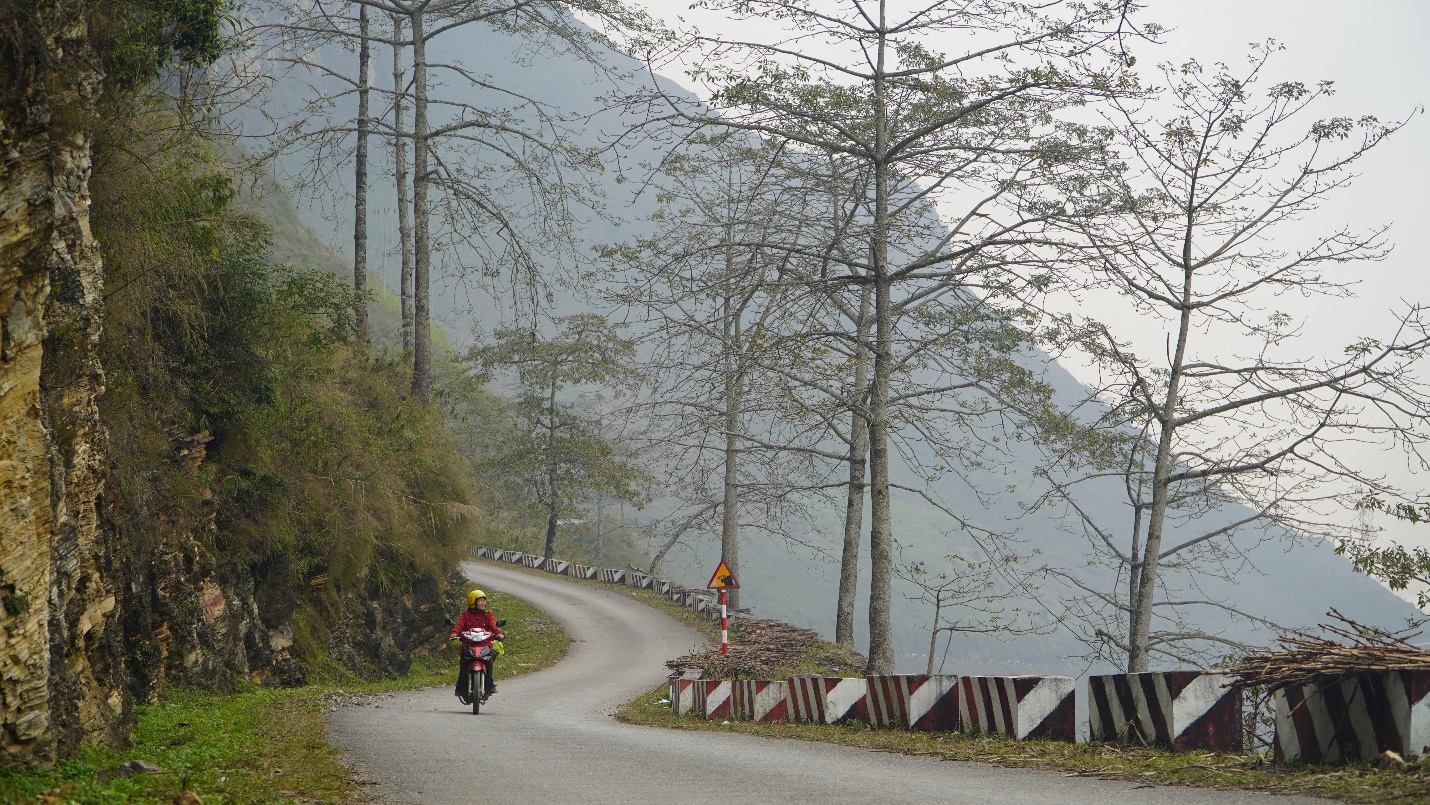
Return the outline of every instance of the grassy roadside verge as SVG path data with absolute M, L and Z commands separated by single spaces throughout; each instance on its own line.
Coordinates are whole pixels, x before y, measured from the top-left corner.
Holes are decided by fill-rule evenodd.
M 294 689 L 269 689 L 247 686 L 231 697 L 197 690 L 172 690 L 160 703 L 141 708 L 131 748 L 122 752 L 93 749 L 44 773 L 0 769 L 0 802 L 91 805 L 171 803 L 184 791 L 194 791 L 205 805 L 220 803 L 347 803 L 362 799 L 360 784 L 327 741 L 325 711 L 337 705 L 387 693 L 455 682 L 456 654 L 446 648 L 415 657 L 408 677 L 374 681 L 340 677 Z M 508 621 L 507 653 L 498 667 L 498 679 L 535 671 L 553 664 L 564 654 L 569 640 L 561 627 L 533 606 L 513 596 L 490 590 L 491 608 Z M 101 772 L 131 760 L 146 760 L 166 770 L 162 773 L 104 780 Z
M 1406 805 L 1430 803 L 1430 758 L 1401 766 L 1377 767 L 1365 762 L 1335 767 L 1272 763 L 1249 755 L 1209 752 L 1174 753 L 1156 748 L 1047 741 L 1017 741 L 1000 736 L 956 733 L 918 733 L 895 730 L 874 730 L 860 723 L 838 725 L 772 724 L 709 721 L 696 717 L 675 717 L 665 699 L 668 691 L 662 686 L 626 704 L 615 716 L 624 723 L 696 731 L 737 732 L 765 737 L 824 742 L 954 761 L 977 762 L 1062 773 L 1070 777 L 1096 777 L 1141 783 L 1325 797 L 1349 802 Z M 579 582 L 624 591 L 695 626 L 710 638 L 719 635 L 717 626 L 657 594 L 598 582 Z M 842 650 L 832 643 L 808 648 L 806 661 L 777 670 L 772 679 L 799 673 L 818 673 L 827 656 Z M 734 632 L 731 645 L 738 642 L 741 634 Z
M 1208 752 L 1173 753 L 1153 748 L 1125 747 L 1108 744 L 1073 744 L 1051 741 L 1017 741 L 999 736 L 956 733 L 917 733 L 898 730 L 873 730 L 862 724 L 831 725 L 728 723 L 674 715 L 665 700 L 666 690 L 661 687 L 630 702 L 617 713 L 617 718 L 628 723 L 696 731 L 736 732 L 767 737 L 826 742 L 952 761 L 984 762 L 1002 766 L 1060 772 L 1071 777 L 1096 777 L 1160 785 L 1183 785 L 1208 788 L 1328 797 L 1356 803 L 1391 803 L 1403 805 L 1430 803 L 1430 761 L 1411 764 L 1402 769 L 1374 768 L 1364 763 L 1340 767 L 1321 767 L 1292 764 L 1273 764 L 1243 755 Z

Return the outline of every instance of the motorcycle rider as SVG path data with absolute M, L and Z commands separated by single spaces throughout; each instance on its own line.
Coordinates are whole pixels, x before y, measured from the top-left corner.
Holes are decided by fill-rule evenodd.
M 479 589 L 473 589 L 467 595 L 468 608 L 461 613 L 451 633 L 451 639 L 460 644 L 462 633 L 472 629 L 482 629 L 493 635 L 485 641 L 472 646 L 477 651 L 491 645 L 492 641 L 504 639 L 504 632 L 498 628 L 494 614 L 488 608 L 489 604 L 485 592 Z M 467 663 L 462 660 L 456 687 L 456 694 L 463 703 L 469 705 L 471 701 L 467 695 Z M 489 696 L 497 690 L 494 681 L 494 670 L 495 656 L 488 661 L 488 672 L 486 676 L 484 697 Z

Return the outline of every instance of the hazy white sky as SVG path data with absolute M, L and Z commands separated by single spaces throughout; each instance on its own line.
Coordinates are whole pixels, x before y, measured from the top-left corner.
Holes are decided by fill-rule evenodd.
M 1310 84 L 1323 80 L 1334 80 L 1338 95 L 1315 112 L 1316 117 L 1372 114 L 1384 120 L 1400 120 L 1430 102 L 1430 1 L 1417 0 L 1149 0 L 1141 19 L 1156 21 L 1172 29 L 1161 46 L 1140 45 L 1137 54 L 1141 65 L 1196 60 L 1241 65 L 1252 44 L 1274 39 L 1287 47 L 1273 62 L 1265 82 L 1294 79 Z M 1430 115 L 1417 115 L 1408 126 L 1362 161 L 1359 180 L 1326 205 L 1327 221 L 1367 228 L 1391 223 L 1390 239 L 1396 248 L 1389 259 L 1367 271 L 1356 301 L 1316 302 L 1302 311 L 1328 350 L 1348 342 L 1353 335 L 1385 335 L 1382 316 L 1405 299 L 1430 303 L 1430 166 Z M 708 32 L 738 35 L 720 16 L 689 9 L 689 0 L 636 0 L 672 26 L 680 16 Z M 1387 533 L 1402 541 L 1430 545 L 1430 528 L 1399 526 Z M 1430 490 L 1430 476 L 1395 469 L 1405 484 Z M 1371 452 L 1366 461 L 1385 460 Z M 684 76 L 668 76 L 689 86 Z M 1077 375 L 1084 369 L 1068 366 Z M 1430 379 L 1430 365 L 1422 375 Z
M 1274 39 L 1287 47 L 1275 60 L 1263 86 L 1274 80 L 1336 81 L 1337 96 L 1321 107 L 1318 116 L 1372 114 L 1384 120 L 1402 119 L 1430 101 L 1430 1 L 1417 0 L 1146 0 L 1147 8 L 1139 17 L 1172 28 L 1161 46 L 1139 45 L 1138 56 L 1144 66 L 1195 58 L 1204 63 L 1224 61 L 1235 66 L 1242 63 L 1252 44 Z M 1396 253 L 1366 280 L 1357 318 L 1376 315 L 1403 297 L 1430 301 L 1430 276 L 1424 257 L 1430 250 L 1430 115 L 1417 115 L 1411 124 L 1363 161 L 1359 180 L 1339 196 L 1328 212 L 1341 214 L 1337 220 L 1369 227 L 1389 222 Z M 673 26 L 680 17 L 710 33 L 739 34 L 717 14 L 691 9 L 688 0 L 636 0 Z M 689 86 L 684 76 L 668 76 Z

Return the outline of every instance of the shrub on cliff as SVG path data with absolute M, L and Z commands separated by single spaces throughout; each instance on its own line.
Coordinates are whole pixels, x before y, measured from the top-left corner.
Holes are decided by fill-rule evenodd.
M 113 442 L 109 526 L 139 582 L 126 597 L 126 633 L 141 694 L 151 698 L 166 679 L 209 685 L 235 671 L 263 679 L 298 679 L 298 665 L 327 667 L 330 656 L 345 670 L 371 674 L 405 670 L 411 635 L 440 625 L 440 588 L 462 551 L 471 495 L 462 461 L 452 453 L 440 413 L 406 398 L 402 370 L 352 341 L 352 294 L 336 276 L 271 261 L 266 224 L 234 210 L 233 181 L 197 135 L 181 136 L 159 116 L 140 117 L 102 138 L 93 188 L 95 225 L 107 265 L 102 356 L 110 384 L 100 408 Z

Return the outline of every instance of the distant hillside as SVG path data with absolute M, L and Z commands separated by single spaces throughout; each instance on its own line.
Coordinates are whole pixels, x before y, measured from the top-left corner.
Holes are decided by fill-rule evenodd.
M 1325 545 L 1293 546 L 1285 534 L 1275 534 L 1248 553 L 1251 561 L 1234 582 L 1208 581 L 1201 592 L 1287 626 L 1312 626 L 1332 604 L 1354 619 L 1396 628 L 1417 611 L 1377 583 L 1356 573 Z M 742 557 L 742 600 L 758 614 L 832 633 L 837 579 L 837 543 L 842 506 L 824 506 L 801 545 L 786 545 L 766 537 L 747 535 Z M 498 33 L 469 27 L 435 42 L 433 60 L 460 60 L 470 69 L 498 76 L 504 85 L 574 113 L 593 115 L 583 134 L 584 145 L 595 145 L 620 122 L 613 115 L 601 113 L 595 97 L 610 88 L 588 66 L 561 54 L 516 64 L 514 47 Z M 1011 444 L 999 464 L 971 478 L 981 488 L 1007 490 L 987 506 L 963 484 L 948 481 L 938 490 L 947 503 L 989 529 L 1015 532 L 1024 553 L 1035 554 L 1037 561 L 1074 569 L 1087 566 L 1087 542 L 1046 515 L 1021 516 L 1037 485 L 1032 472 L 1038 459 L 1030 445 Z M 1082 651 L 1068 631 L 1056 629 L 1049 634 L 1002 640 L 990 635 L 956 635 L 948 666 L 963 671 L 1077 672 L 1084 669 L 1066 659 Z M 489 330 L 510 313 L 510 308 L 459 269 L 470 262 L 457 250 L 446 254 L 444 283 L 432 292 L 438 317 L 459 342 L 475 328 Z M 946 555 L 972 551 L 970 538 L 957 533 L 948 518 L 918 498 L 895 493 L 894 524 L 903 559 L 940 564 Z M 612 170 L 605 185 L 607 205 L 624 221 L 619 224 L 593 217 L 585 222 L 584 239 L 590 247 L 631 238 L 654 208 L 650 197 L 632 198 L 629 184 L 618 184 Z M 894 617 L 899 668 L 906 672 L 922 667 L 927 648 L 930 611 L 906 598 L 916 591 L 900 585 L 895 592 Z M 672 553 L 667 561 L 675 577 L 688 584 L 703 584 L 717 560 L 715 539 L 708 535 Z M 300 206 L 297 214 L 317 232 L 346 233 L 350 226 L 346 207 L 333 202 L 349 192 L 344 175 L 324 195 L 322 215 L 314 204 Z M 1044 354 L 1030 358 L 1065 399 L 1081 398 L 1084 391 L 1074 378 Z M 1083 502 L 1114 523 L 1123 500 L 1114 484 L 1105 484 Z M 1271 636 L 1229 619 L 1212 619 L 1204 625 L 1231 638 L 1264 643 Z M 297 83 L 277 86 L 273 108 L 298 108 Z M 380 180 L 371 206 L 380 211 L 393 206 L 393 196 Z M 570 296 L 557 299 L 557 313 L 591 309 L 588 303 Z M 294 255 L 311 255 L 317 248 L 295 236 L 289 247 Z M 483 95 L 449 86 L 442 90 L 479 103 Z M 608 59 L 618 70 L 633 66 L 624 56 L 612 53 Z M 351 54 L 329 50 L 322 58 L 351 61 Z M 657 152 L 650 150 L 633 158 L 653 161 Z M 1215 517 L 1235 518 L 1237 509 L 1219 511 Z M 330 257 L 335 273 L 347 270 Z M 1104 571 L 1087 567 L 1091 580 Z M 862 562 L 867 595 L 867 555 Z M 1037 601 L 1024 601 L 1022 606 L 1037 610 Z

